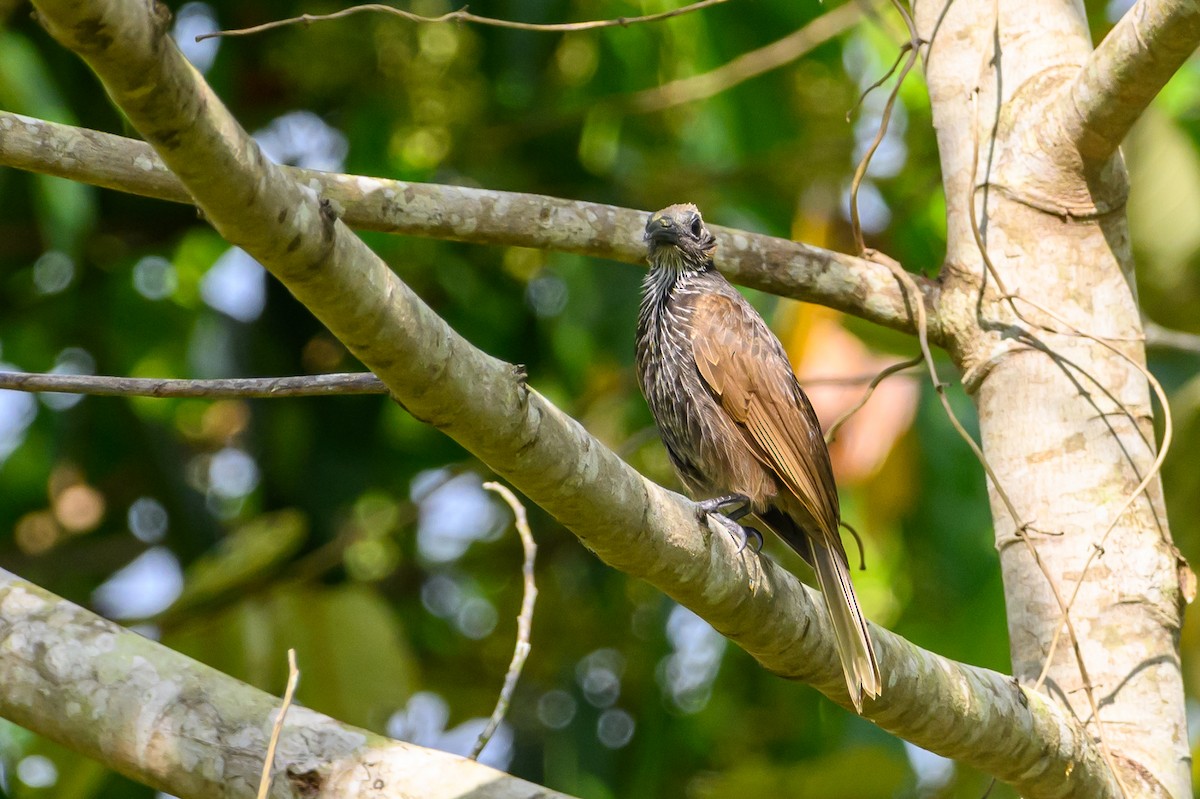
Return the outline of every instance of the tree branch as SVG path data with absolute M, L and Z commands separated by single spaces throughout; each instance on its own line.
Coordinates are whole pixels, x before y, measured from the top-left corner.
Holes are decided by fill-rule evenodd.
M 330 201 L 346 223 L 354 228 L 483 244 L 549 249 L 642 265 L 646 261 L 642 235 L 648 212 L 537 195 L 328 173 L 291 167 L 278 167 L 286 175 Z M 902 291 L 888 270 L 870 261 L 766 235 L 711 225 L 718 238 L 717 266 L 734 282 L 771 293 L 826 305 L 894 329 L 915 333 L 916 327 Z M 0 111 L 0 164 L 172 202 L 192 203 L 189 193 L 148 144 L 136 140 Z M 925 298 L 932 342 L 942 342 L 937 310 L 938 284 L 916 276 Z
M 279 700 L 144 637 L 124 629 L 7 572 L 0 572 L 0 713 L 19 724 L 103 762 L 133 779 L 180 797 L 220 797 L 254 799 Z M 571 798 L 452 754 L 399 742 L 342 723 L 300 706 L 290 707 L 280 740 L 272 796 L 302 799 L 371 799 L 388 794 L 426 799 L 508 799 L 532 796 Z
M 114 396 L 168 398 L 266 398 L 377 394 L 387 393 L 387 387 L 372 373 L 347 373 L 281 377 L 218 379 L 171 379 L 14 372 L 0 371 L 0 389 L 39 392 L 75 393 L 99 396 Z
M 467 6 L 432 18 L 382 3 L 371 3 L 356 5 L 333 13 L 316 15 L 306 14 L 296 17 L 274 21 L 243 29 L 218 31 L 195 37 L 197 42 L 210 38 L 249 36 L 277 28 L 299 24 L 308 25 L 315 22 L 334 20 L 364 12 L 390 14 L 412 22 L 423 24 L 461 22 L 508 29 L 542 32 L 570 32 L 615 27 L 621 27 L 664 20 L 723 3 L 728 0 L 700 0 L 685 6 L 649 15 L 568 23 L 552 23 L 546 24 L 530 23 L 480 16 L 469 12 Z
M 296 662 L 295 649 L 289 649 L 287 655 L 289 671 L 281 706 L 276 713 L 271 732 L 267 744 L 256 799 L 266 799 L 274 780 L 275 774 L 274 763 L 279 741 L 285 724 L 287 711 L 292 704 L 299 677 L 299 672 Z
M 279 377 L 203 379 L 138 378 L 97 375 L 81 375 L 0 371 L 0 390 L 13 390 L 34 393 L 70 393 L 94 396 L 170 398 L 272 398 L 353 395 L 377 395 L 389 393 L 386 385 L 375 374 L 361 372 Z M 799 378 L 803 386 L 853 386 L 872 384 L 861 404 L 869 398 L 877 381 L 906 367 L 906 362 L 888 368 L 883 374 L 870 373 L 841 377 Z
M 1147 349 L 1168 349 L 1191 354 L 1200 354 L 1200 335 L 1193 333 L 1167 328 L 1147 318 L 1143 318 L 1142 323 Z
M 440 319 L 398 277 L 335 218 L 326 203 L 267 161 L 166 36 L 164 18 L 150 18 L 140 0 L 37 0 L 39 17 L 57 39 L 84 57 L 134 126 L 154 145 L 220 233 L 259 260 L 381 378 L 409 411 L 447 433 L 563 523 L 606 562 L 654 585 L 713 624 L 772 671 L 810 683 L 840 703 L 849 704 L 831 626 L 816 594 L 768 559 L 741 552 L 723 530 L 697 526 L 694 505 L 644 479 L 558 409 L 524 384 L 523 374 L 471 346 Z M 888 686 L 881 698 L 868 704 L 866 715 L 884 728 L 931 750 L 968 762 L 1014 784 L 1024 796 L 1115 796 L 1116 785 L 1084 728 L 1050 701 L 997 673 L 948 661 L 881 629 L 871 628 Z M 172 793 L 191 797 L 190 786 L 166 785 Z M 68 715 L 53 722 L 60 734 L 71 721 Z M 20 718 L 32 724 L 36 714 L 27 709 Z
M 1193 0 L 1139 0 L 1118 22 L 1091 55 L 1067 90 L 1059 96 L 1049 112 L 1062 123 L 1064 132 L 1087 164 L 1101 165 L 1113 155 L 1134 123 L 1155 96 L 1200 45 L 1200 4 Z
M 650 113 L 713 96 L 741 83 L 792 62 L 819 45 L 848 30 L 858 23 L 866 11 L 881 4 L 882 0 L 852 0 L 823 14 L 799 29 L 765 46 L 743 54 L 712 70 L 633 93 L 622 98 L 618 106 L 637 113 Z
M 537 547 L 528 523 L 526 510 L 517 497 L 503 484 L 491 481 L 483 483 L 482 487 L 498 494 L 510 507 L 514 515 L 514 524 L 521 542 L 524 556 L 522 570 L 523 596 L 520 611 L 517 618 L 517 639 L 513 655 L 494 709 L 485 728 L 479 735 L 472 749 L 471 759 L 477 759 L 499 726 L 508 710 L 524 665 L 531 649 L 531 633 L 535 604 L 538 593 L 535 581 L 535 562 Z

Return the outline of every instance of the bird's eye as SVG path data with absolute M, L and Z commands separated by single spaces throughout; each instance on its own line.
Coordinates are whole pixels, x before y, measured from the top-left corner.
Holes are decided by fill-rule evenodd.
M 700 237 L 702 230 L 701 218 L 697 216 L 693 218 L 691 225 L 691 232 L 696 238 Z

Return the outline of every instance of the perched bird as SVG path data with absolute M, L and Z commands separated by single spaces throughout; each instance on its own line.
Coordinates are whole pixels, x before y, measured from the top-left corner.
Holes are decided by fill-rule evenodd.
M 828 453 L 814 410 L 797 381 L 783 347 L 761 317 L 713 265 L 716 242 L 693 204 L 673 205 L 651 215 L 645 233 L 651 267 L 643 286 L 636 341 L 639 382 L 671 461 L 686 489 L 701 502 L 702 513 L 714 513 L 728 527 L 741 533 L 743 546 L 749 533 L 734 520 L 752 512 L 814 568 L 831 617 L 850 697 L 861 712 L 862 696 L 879 697 L 882 687 L 877 661 L 850 578 L 846 553 L 839 536 L 840 508 Z

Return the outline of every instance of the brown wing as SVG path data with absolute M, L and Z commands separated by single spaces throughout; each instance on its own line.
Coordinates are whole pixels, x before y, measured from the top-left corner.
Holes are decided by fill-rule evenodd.
M 784 508 L 783 519 L 767 522 L 814 566 L 830 614 L 852 704 L 861 712 L 863 695 L 879 697 L 883 686 L 866 622 L 855 595 L 838 529 L 839 507 L 829 457 L 814 410 L 799 387 L 782 347 L 753 308 L 730 287 L 730 294 L 714 293 L 697 294 L 691 299 L 692 351 L 699 373 L 737 425 L 752 451 L 787 487 L 819 529 L 792 530 L 793 524 L 807 529 L 809 522 Z M 780 509 L 769 509 L 763 519 L 780 515 Z
M 734 420 L 758 458 L 776 474 L 831 539 L 838 540 L 839 511 L 837 494 L 827 451 L 816 415 L 800 388 L 782 347 L 755 310 L 735 292 L 733 296 L 709 293 L 696 295 L 692 300 L 693 354 L 699 373 Z

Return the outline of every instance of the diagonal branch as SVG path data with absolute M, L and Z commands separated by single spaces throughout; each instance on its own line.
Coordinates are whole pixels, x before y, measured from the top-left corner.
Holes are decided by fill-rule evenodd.
M 479 351 L 454 332 L 345 226 L 311 188 L 297 184 L 267 160 L 169 40 L 164 17 L 149 17 L 141 0 L 37 0 L 38 16 L 58 40 L 84 57 L 134 126 L 152 143 L 220 233 L 258 259 L 377 375 L 413 414 L 447 433 L 563 523 L 606 562 L 663 590 L 743 647 L 771 671 L 810 683 L 840 703 L 849 705 L 829 619 L 814 593 L 769 560 L 741 552 L 723 531 L 697 526 L 694 506 L 644 479 L 524 382 L 523 373 Z M 1014 784 L 1027 797 L 1116 795 L 1115 782 L 1083 727 L 1048 699 L 995 672 L 959 664 L 923 650 L 883 629 L 871 628 L 888 685 L 881 699 L 869 704 L 866 715 L 882 727 L 924 747 L 974 765 Z M 41 722 L 23 703 L 27 694 L 0 689 L 0 710 L 69 741 L 70 718 Z M 128 773 L 141 774 L 158 752 L 127 746 L 105 755 Z M 166 787 L 184 797 L 207 795 L 194 784 Z
M 0 712 L 7 718 L 105 762 L 137 780 L 180 797 L 255 798 L 278 699 L 93 614 L 7 572 L 0 571 Z M 508 799 L 531 796 L 564 799 L 571 798 L 458 756 L 388 739 L 298 706 L 290 707 L 280 735 L 272 796 L 293 799 L 365 799 L 401 795 L 424 799 Z
M 1195 0 L 1139 0 L 1118 22 L 1091 55 L 1067 90 L 1059 96 L 1048 113 L 1062 124 L 1062 130 L 1087 164 L 1100 165 L 1113 155 L 1134 123 L 1162 88 L 1200 45 L 1200 4 Z
M 646 260 L 641 238 L 647 212 L 538 195 L 338 174 L 280 166 L 282 172 L 331 202 L 347 225 L 362 229 L 484 244 L 543 248 L 639 264 Z M 713 225 L 712 229 L 721 242 L 716 264 L 734 282 L 782 296 L 816 302 L 895 329 L 916 332 L 915 322 L 897 283 L 886 269 L 870 261 L 778 238 Z M 149 145 L 141 141 L 0 111 L 0 164 L 172 202 L 192 203 L 189 193 Z M 941 342 L 937 311 L 938 284 L 916 276 L 926 301 L 931 341 Z

